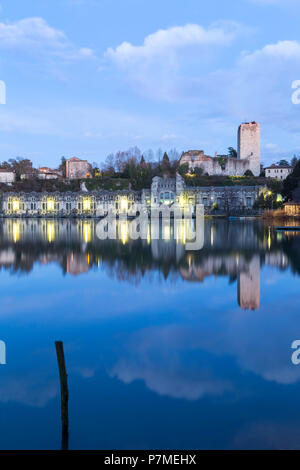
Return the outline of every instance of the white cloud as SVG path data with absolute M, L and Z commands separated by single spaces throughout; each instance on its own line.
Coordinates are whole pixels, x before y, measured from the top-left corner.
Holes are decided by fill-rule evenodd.
M 296 60 L 300 58 L 300 42 L 293 40 L 286 40 L 282 41 L 278 41 L 277 43 L 264 46 L 261 50 L 258 50 L 251 54 L 245 54 L 243 58 L 242 57 L 242 62 L 253 62 L 261 58 L 267 58 L 290 59 L 294 59 Z
M 245 120 L 256 120 L 261 122 L 263 131 L 262 136 L 262 144 L 264 145 L 274 138 L 275 131 L 279 147 L 285 148 L 288 140 L 290 149 L 299 147 L 298 137 L 300 129 L 299 119 L 300 107 L 292 104 L 292 84 L 294 80 L 300 80 L 300 42 L 293 40 L 285 40 L 271 43 L 251 52 L 244 52 L 236 61 L 233 67 L 225 69 L 220 69 L 195 77 L 188 77 L 183 80 L 179 80 L 177 87 L 178 92 L 177 99 L 188 100 L 191 105 L 196 103 L 198 108 L 197 119 L 217 116 L 224 121 L 233 120 L 237 122 Z M 269 154 L 271 149 L 265 149 Z
M 154 33 L 147 36 L 144 40 L 143 45 L 139 46 L 135 46 L 128 42 L 124 42 L 115 48 L 109 48 L 106 53 L 107 57 L 120 64 L 123 64 L 140 60 L 148 60 L 157 57 L 164 57 L 168 54 L 176 52 L 176 51 L 187 47 L 205 45 L 225 45 L 230 44 L 235 36 L 235 31 L 226 31 L 221 27 L 213 27 L 210 29 L 206 29 L 199 25 L 195 24 L 188 24 L 184 26 L 178 26 L 163 30 L 161 29 Z
M 70 60 L 84 58 L 93 56 L 93 50 L 86 48 L 77 48 L 71 43 L 63 32 L 49 26 L 43 18 L 35 17 L 27 18 L 11 23 L 0 22 L 0 49 L 9 50 L 25 51 L 30 54 L 38 52 L 44 54 L 50 54 L 61 58 Z
M 147 36 L 144 40 L 142 45 L 136 46 L 128 42 L 124 42 L 115 48 L 108 48 L 104 57 L 122 70 L 123 75 L 134 88 L 138 92 L 149 97 L 167 100 L 173 100 L 178 93 L 178 76 L 183 63 L 188 58 L 194 63 L 212 60 L 214 48 L 222 48 L 231 44 L 234 39 L 241 31 L 241 26 L 233 22 L 219 22 L 206 29 L 196 24 L 188 24 L 184 26 L 178 26 L 156 32 Z

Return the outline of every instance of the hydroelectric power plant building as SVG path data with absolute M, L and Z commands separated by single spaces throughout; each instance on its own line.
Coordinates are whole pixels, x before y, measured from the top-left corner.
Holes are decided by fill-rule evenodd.
M 228 213 L 245 213 L 253 211 L 254 204 L 261 193 L 265 191 L 265 187 L 259 186 L 196 187 L 185 186 L 183 178 L 177 174 L 176 178 L 167 178 L 155 177 L 152 182 L 151 189 L 144 189 L 140 191 L 128 190 L 113 191 L 107 190 L 100 190 L 88 192 L 83 191 L 77 192 L 56 192 L 52 193 L 24 192 L 20 193 L 10 192 L 3 193 L 1 199 L 1 216 L 11 217 L 104 217 L 113 211 L 117 216 L 121 215 L 132 217 L 136 216 L 136 205 L 141 205 L 148 214 L 154 209 L 158 210 L 163 207 L 169 207 L 171 211 L 177 208 L 189 207 L 192 215 L 195 211 L 196 205 L 203 204 L 205 213 L 210 213 L 217 210 Z

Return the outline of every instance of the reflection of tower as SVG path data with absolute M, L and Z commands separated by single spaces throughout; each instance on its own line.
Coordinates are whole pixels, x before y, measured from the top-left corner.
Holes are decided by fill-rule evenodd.
M 74 275 L 74 276 L 79 275 L 84 273 L 88 273 L 88 272 L 90 268 L 89 259 L 89 255 L 87 255 L 80 253 L 72 253 L 67 255 L 67 273 Z
M 255 310 L 259 308 L 260 302 L 260 259 L 258 255 L 255 255 L 249 263 L 246 271 L 240 272 L 238 278 L 238 303 L 242 309 L 251 310 Z

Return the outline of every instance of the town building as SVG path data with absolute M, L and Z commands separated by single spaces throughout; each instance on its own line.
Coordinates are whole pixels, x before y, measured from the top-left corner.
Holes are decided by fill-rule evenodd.
M 16 176 L 14 171 L 10 169 L 0 169 L 0 183 L 10 184 L 15 182 Z
M 284 206 L 285 214 L 289 216 L 300 216 L 300 202 L 292 201 L 285 203 Z
M 66 178 L 71 179 L 77 179 L 90 178 L 92 175 L 92 168 L 90 164 L 89 164 L 87 160 L 82 160 L 76 157 L 67 160 L 66 163 Z
M 20 174 L 20 180 L 24 181 L 27 180 L 32 180 L 37 178 L 38 176 L 38 170 L 37 170 L 33 168 L 25 172 Z
M 279 180 L 284 180 L 292 173 L 293 169 L 291 166 L 280 166 L 273 164 L 270 166 L 265 168 L 265 176 L 268 178 L 273 178 Z
M 62 171 L 56 169 L 52 169 L 48 167 L 41 167 L 39 170 L 38 174 L 38 178 L 44 180 L 49 180 L 62 178 Z
M 250 123 L 244 123 L 239 126 L 237 142 L 237 158 L 220 156 L 216 153 L 214 157 L 206 155 L 203 150 L 190 150 L 183 153 L 180 159 L 180 165 L 188 164 L 190 172 L 201 167 L 203 174 L 212 175 L 237 176 L 243 176 L 247 171 L 252 173 L 255 177 L 260 175 L 260 123 L 252 122 Z

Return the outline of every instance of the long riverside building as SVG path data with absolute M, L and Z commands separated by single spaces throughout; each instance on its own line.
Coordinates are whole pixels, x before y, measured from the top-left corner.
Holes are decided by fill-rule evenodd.
M 197 204 L 203 204 L 206 213 L 213 211 L 249 212 L 253 211 L 254 204 L 261 193 L 266 191 L 265 187 L 257 186 L 197 187 L 186 187 L 182 178 L 178 174 L 177 178 L 165 178 L 155 177 L 152 182 L 151 189 L 144 189 L 140 191 L 126 190 L 115 191 L 65 192 L 55 192 L 51 193 L 43 192 L 4 192 L 1 197 L 1 216 L 14 217 L 38 216 L 43 217 L 53 216 L 58 217 L 70 217 L 74 216 L 85 217 L 105 217 L 111 210 L 118 215 L 136 216 L 136 205 L 142 205 L 148 211 L 166 206 L 172 208 L 189 206 L 193 213 Z

